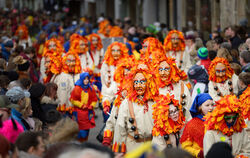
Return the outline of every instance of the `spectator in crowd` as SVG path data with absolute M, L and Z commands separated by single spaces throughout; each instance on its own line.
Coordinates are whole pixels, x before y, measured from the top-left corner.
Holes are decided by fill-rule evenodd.
M 250 51 L 244 51 L 240 53 L 240 63 L 242 66 L 242 71 L 245 72 L 250 72 Z
M 23 128 L 22 125 L 15 120 L 11 116 L 11 108 L 18 108 L 18 105 L 14 104 L 13 104 L 9 101 L 8 97 L 4 96 L 5 95 L 0 95 L 0 134 L 1 134 L 7 138 L 9 142 L 14 143 L 16 140 L 19 134 L 23 132 Z
M 203 65 L 207 71 L 210 65 L 211 61 L 208 57 L 208 52 L 207 48 L 203 47 L 202 48 L 199 48 L 198 52 L 197 50 L 197 56 L 198 56 L 200 60 L 195 64 L 199 65 Z
M 234 158 L 234 156 L 232 154 L 232 147 L 227 143 L 223 142 L 220 142 L 213 144 L 209 151 L 208 152 L 206 156 L 206 158 Z
M 232 49 L 234 49 L 238 50 L 239 45 L 244 42 L 242 41 L 237 33 L 236 27 L 234 26 L 230 26 L 226 28 L 225 31 L 225 33 L 226 39 L 227 37 L 230 42 L 232 46 Z
M 16 140 L 15 144 L 17 147 L 19 151 L 19 157 L 22 158 L 42 158 L 43 155 L 45 151 L 45 146 L 42 135 L 40 132 L 32 132 L 28 131 L 19 135 L 18 139 Z
M 0 157 L 3 158 L 9 158 L 10 154 L 9 156 L 9 151 L 11 147 L 9 142 L 4 136 L 0 134 L 0 142 L 1 146 L 0 151 Z

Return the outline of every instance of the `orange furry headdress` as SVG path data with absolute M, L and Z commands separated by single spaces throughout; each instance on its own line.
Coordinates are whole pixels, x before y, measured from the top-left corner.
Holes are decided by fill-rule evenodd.
M 153 105 L 153 113 L 152 113 L 154 121 L 154 126 L 152 131 L 152 135 L 155 136 L 159 136 L 159 135 L 163 136 L 167 134 L 175 133 L 179 131 L 183 128 L 185 120 L 185 118 L 182 110 L 182 106 L 180 105 L 178 100 L 174 99 L 174 95 L 171 95 L 171 97 L 168 93 L 165 97 L 165 95 L 160 95 L 159 100 L 157 100 L 156 104 Z M 177 121 L 176 122 L 169 118 L 169 105 L 172 104 L 179 109 L 179 117 Z
M 90 48 L 92 51 L 96 49 L 99 51 L 100 50 L 103 48 L 102 41 L 99 35 L 94 33 L 93 33 L 88 36 L 90 43 Z M 92 44 L 92 41 L 93 37 L 96 37 L 98 41 L 97 48 Z
M 239 99 L 241 103 L 242 111 L 243 109 L 243 114 L 244 118 L 250 120 L 250 86 L 249 84 L 247 88 L 240 97 Z
M 164 47 L 166 52 L 169 51 L 184 51 L 185 47 L 185 43 L 183 33 L 179 31 L 175 30 L 171 30 L 173 31 L 170 31 L 164 41 Z M 171 40 L 172 34 L 178 34 L 180 41 L 179 39 L 179 44 L 177 48 L 173 48 Z
M 61 60 L 61 56 L 57 56 L 53 55 L 53 51 L 49 50 L 46 52 L 45 51 L 44 57 L 48 57 L 50 60 L 49 67 L 49 71 L 53 73 L 54 74 L 59 74 L 61 71 L 62 65 Z
M 23 33 L 22 37 L 20 38 L 22 39 L 26 39 L 27 40 L 29 35 L 28 30 L 26 26 L 27 25 L 20 25 L 17 29 L 15 33 L 15 36 L 18 36 L 20 31 L 24 32 Z
M 123 35 L 123 30 L 118 26 L 113 26 L 110 31 L 109 36 L 110 37 L 122 37 Z
M 77 53 L 74 52 L 69 50 L 68 53 L 63 56 L 62 61 L 62 71 L 65 73 L 72 73 L 76 74 L 81 73 L 82 68 L 81 67 L 81 62 L 79 57 Z M 69 55 L 73 55 L 75 58 L 75 68 L 74 72 L 69 72 L 69 68 L 67 64 L 67 59 Z
M 149 43 L 145 54 L 145 58 L 150 58 L 148 57 L 152 54 L 153 57 L 152 58 L 156 57 L 160 55 L 161 57 L 161 55 L 165 55 L 164 52 L 163 46 L 161 42 L 157 39 L 153 37 L 149 37 L 145 39 L 144 39 L 143 43 L 149 42 L 147 43 Z M 157 53 L 161 52 L 160 53 L 160 54 Z
M 83 54 L 87 52 L 88 51 L 88 40 L 87 38 L 75 33 L 72 35 L 71 34 L 70 41 L 70 49 L 68 49 L 74 52 L 79 54 Z M 87 43 L 87 46 L 83 49 L 85 50 L 80 50 L 80 46 L 78 45 L 80 45 L 80 41 L 83 41 L 86 45 Z
M 210 80 L 214 82 L 219 83 L 226 81 L 227 79 L 231 79 L 233 74 L 234 74 L 234 72 L 229 63 L 226 59 L 218 57 L 216 57 L 211 63 L 208 70 L 209 77 L 209 81 Z M 219 78 L 217 78 L 216 73 L 216 72 L 215 68 L 218 63 L 221 63 L 225 65 L 226 69 L 226 74 L 224 78 L 223 79 Z
M 244 118 L 242 115 L 242 112 L 240 106 L 240 101 L 233 95 L 226 95 L 228 96 L 224 96 L 223 98 L 216 102 L 216 108 L 210 113 L 209 113 L 205 116 L 205 120 L 206 120 L 204 123 L 206 131 L 207 130 L 217 130 L 221 132 L 225 135 L 230 136 L 234 134 L 232 133 L 240 132 L 244 129 L 243 128 L 247 127 L 245 123 Z M 235 123 L 232 127 L 228 127 L 224 118 L 225 114 L 235 113 L 238 114 L 238 117 Z
M 120 60 L 115 71 L 114 76 L 114 81 L 116 81 L 116 82 L 121 84 L 121 83 L 125 81 L 124 76 L 125 78 L 124 73 L 125 69 L 129 69 L 129 70 L 133 67 L 135 60 L 134 62 L 134 58 L 130 57 L 128 58 L 124 58 Z
M 112 55 L 112 48 L 114 45 L 118 45 L 120 47 L 121 51 L 121 55 L 120 59 L 127 58 L 128 58 L 128 50 L 125 44 L 118 42 L 114 42 L 110 45 L 109 45 L 105 53 L 104 62 L 108 65 L 114 65 L 116 66 L 119 60 L 118 61 L 114 60 L 113 56 Z
M 98 33 L 102 34 L 106 37 L 110 36 L 109 35 L 109 31 L 110 32 L 112 26 L 110 24 L 108 20 L 103 20 L 103 21 L 99 23 L 99 28 Z
M 53 55 L 58 56 L 62 56 L 62 53 L 64 53 L 64 49 L 61 43 L 58 39 L 54 38 L 51 39 L 46 41 L 45 44 L 43 52 L 43 57 L 44 55 L 44 53 L 48 51 L 50 49 L 48 47 L 50 42 L 52 41 L 55 42 L 56 46 L 56 50 L 54 51 L 55 50 L 51 50 L 53 51 Z

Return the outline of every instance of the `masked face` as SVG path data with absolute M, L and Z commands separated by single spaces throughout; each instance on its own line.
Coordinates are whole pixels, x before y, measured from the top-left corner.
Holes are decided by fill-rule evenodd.
M 23 30 L 20 30 L 18 33 L 18 37 L 21 38 L 22 38 L 24 33 L 23 34 Z
M 179 35 L 175 33 L 171 35 L 171 39 L 172 45 L 174 48 L 178 47 L 180 41 L 179 36 Z
M 159 74 L 162 81 L 166 81 L 167 80 L 170 73 L 170 68 L 169 64 L 165 61 L 164 61 L 160 63 L 159 68 Z
M 69 68 L 69 72 L 74 72 L 75 68 L 75 63 L 76 65 L 75 61 L 75 57 L 73 55 L 69 55 L 67 58 L 66 63 Z
M 209 112 L 212 112 L 214 108 L 214 105 L 212 100 L 208 100 L 204 102 L 200 107 L 203 115 L 205 115 Z
M 220 63 L 218 63 L 215 68 L 215 73 L 218 78 L 223 78 L 226 74 L 226 66 L 224 64 Z
M 46 57 L 45 60 L 44 67 L 45 65 L 45 70 L 48 71 L 49 69 L 50 62 L 50 58 L 48 57 Z
M 80 40 L 79 43 L 79 47 L 80 51 L 84 51 L 87 46 L 87 42 L 86 44 L 83 40 Z
M 146 79 L 142 73 L 137 73 L 134 78 L 134 87 L 138 96 L 140 96 L 144 95 L 146 88 L 146 81 L 147 83 Z
M 111 50 L 112 55 L 114 59 L 114 60 L 118 60 L 119 59 L 121 55 L 121 51 L 120 46 L 116 45 L 114 45 Z
M 54 41 L 50 41 L 48 45 L 48 49 L 51 50 L 56 50 L 56 43 Z
M 172 104 L 170 104 L 169 107 L 169 118 L 170 118 L 174 121 L 178 121 L 179 115 L 179 109 L 175 106 Z
M 234 113 L 230 114 L 225 114 L 224 119 L 228 125 L 233 126 L 233 125 L 235 122 L 238 116 L 238 114 Z
M 98 38 L 96 37 L 92 37 L 92 44 L 95 46 L 97 46 L 98 42 Z
M 147 52 L 149 44 L 149 41 L 147 41 L 143 43 L 142 48 L 142 53 L 145 54 Z
M 83 79 L 83 84 L 86 85 L 88 85 L 89 81 L 89 78 L 87 77 L 85 77 L 84 81 Z

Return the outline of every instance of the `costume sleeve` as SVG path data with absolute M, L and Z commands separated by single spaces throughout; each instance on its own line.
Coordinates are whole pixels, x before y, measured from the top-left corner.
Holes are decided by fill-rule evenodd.
M 213 132 L 208 130 L 205 134 L 203 141 L 203 144 L 204 158 L 212 146 L 215 142 L 215 139 L 213 135 Z
M 237 96 L 238 92 L 238 76 L 234 74 L 233 73 L 232 80 L 233 86 L 233 90 L 234 94 L 236 94 Z
M 110 132 L 112 133 L 111 135 L 107 134 L 104 134 L 104 138 L 105 136 L 111 138 L 112 135 L 113 135 L 116 121 L 115 116 L 116 118 L 116 113 L 117 107 L 113 106 L 111 112 L 111 114 L 108 119 L 106 123 L 106 127 L 105 128 L 104 133 L 108 133 Z
M 185 115 L 186 121 L 186 122 L 192 119 L 191 115 L 189 111 L 189 109 L 190 109 L 192 104 L 192 100 L 189 89 L 188 88 L 185 83 L 184 85 L 184 94 L 186 94 L 186 104 L 184 108 L 186 109 Z
M 45 78 L 47 76 L 45 72 L 45 59 L 46 58 L 42 57 L 40 65 L 40 72 L 41 76 L 40 74 L 41 79 Z
M 115 129 L 113 145 L 113 152 L 118 152 L 120 146 L 122 150 L 122 152 L 126 152 L 126 141 L 128 133 L 127 132 L 127 128 L 126 130 L 127 125 L 126 121 L 128 117 L 128 103 L 126 99 L 121 103 L 120 107 L 116 124 L 115 125 Z
M 243 136 L 242 138 L 244 138 L 240 141 L 242 141 L 242 146 L 240 150 L 240 154 L 238 155 L 243 155 L 249 157 L 250 157 L 250 141 L 248 137 L 248 135 L 245 129 L 244 128 L 242 132 Z
M 184 62 L 185 60 L 185 65 L 183 65 L 184 67 L 184 69 L 183 69 L 186 74 L 188 73 L 188 71 L 192 65 L 190 59 L 190 54 L 186 51 L 185 50 L 183 57 Z
M 89 98 L 88 103 L 91 107 L 95 107 L 98 100 L 96 93 L 94 89 L 94 87 L 91 87 L 93 88 L 88 91 L 90 91 L 89 94 Z
M 158 135 L 160 136 L 153 136 L 152 143 L 153 144 L 157 146 L 157 150 L 158 149 L 161 151 L 165 149 L 166 147 L 166 142 L 163 137 L 164 136 Z
M 71 93 L 70 100 L 73 105 L 79 107 L 80 109 L 82 105 L 81 102 L 81 94 L 82 92 L 81 87 L 77 86 L 75 86 Z

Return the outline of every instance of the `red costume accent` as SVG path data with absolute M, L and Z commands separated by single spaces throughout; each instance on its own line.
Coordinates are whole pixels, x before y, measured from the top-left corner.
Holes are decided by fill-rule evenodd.
M 79 127 L 79 130 L 84 130 L 92 128 L 96 127 L 95 126 L 95 122 L 94 118 L 95 114 L 93 110 L 93 107 L 97 101 L 97 97 L 95 92 L 93 88 L 88 88 L 86 92 L 79 86 L 75 86 L 71 94 L 70 100 L 74 106 L 73 112 L 77 112 L 77 119 Z M 92 116 L 89 116 L 89 111 L 93 111 L 93 112 Z
M 205 129 L 204 123 L 200 118 L 196 117 L 194 118 L 188 122 L 184 129 L 183 134 L 180 140 L 180 142 L 181 144 L 186 141 L 194 142 L 198 144 L 201 149 L 203 149 L 203 141 Z

